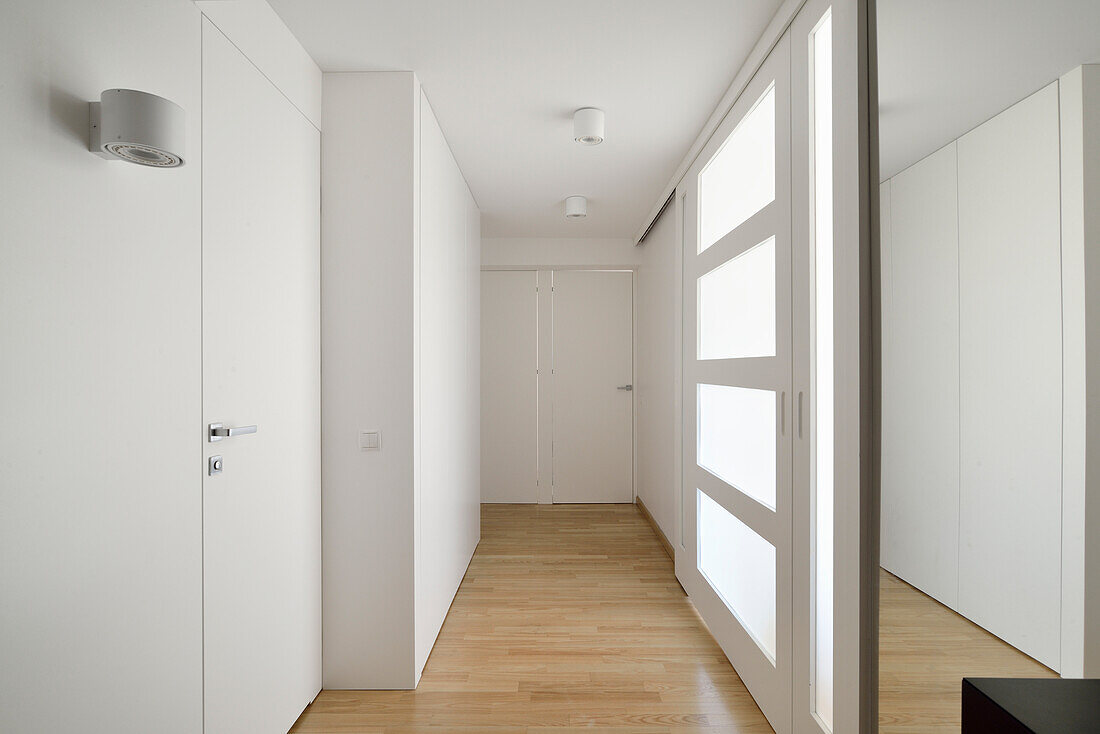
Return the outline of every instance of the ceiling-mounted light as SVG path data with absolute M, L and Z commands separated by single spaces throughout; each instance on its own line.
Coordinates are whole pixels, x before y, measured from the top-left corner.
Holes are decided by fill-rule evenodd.
M 597 145 L 603 142 L 605 126 L 604 121 L 604 112 L 596 108 L 587 107 L 576 110 L 574 114 L 574 137 L 575 141 L 584 145 Z
M 584 219 L 587 215 L 587 199 L 583 196 L 570 196 L 565 199 L 565 218 L 573 220 L 577 220 Z

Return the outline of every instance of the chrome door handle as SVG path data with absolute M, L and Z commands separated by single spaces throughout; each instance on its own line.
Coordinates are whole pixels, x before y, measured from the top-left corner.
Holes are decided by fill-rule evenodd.
M 228 438 L 243 435 L 257 433 L 258 426 L 254 425 L 235 427 L 227 427 L 220 423 L 213 423 L 209 425 L 209 442 L 216 442 Z
M 617 389 L 619 390 L 628 391 L 632 391 L 633 387 L 630 383 L 626 385 L 618 386 Z

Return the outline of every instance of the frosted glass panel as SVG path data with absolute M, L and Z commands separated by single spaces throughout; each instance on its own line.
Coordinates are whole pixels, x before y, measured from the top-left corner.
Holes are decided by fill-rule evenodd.
M 698 359 L 714 359 L 776 356 L 775 272 L 775 238 L 772 237 L 699 278 L 698 289 Z
M 815 298 L 813 422 L 815 546 L 814 624 L 815 654 L 815 705 L 817 714 L 830 730 L 833 722 L 833 532 L 834 464 L 833 203 L 832 190 L 832 45 L 830 8 L 812 35 L 813 88 L 812 93 L 813 119 Z
M 774 391 L 705 384 L 699 384 L 698 389 L 698 442 L 697 453 L 699 465 L 745 494 L 774 510 L 776 499 L 776 397 Z
M 776 550 L 772 545 L 702 491 L 697 489 L 698 503 L 698 565 L 700 571 L 745 628 L 767 654 L 774 666 L 776 639 Z
M 700 253 L 775 199 L 775 97 L 773 85 L 758 101 L 737 126 L 700 174 L 699 185 L 700 207 Z

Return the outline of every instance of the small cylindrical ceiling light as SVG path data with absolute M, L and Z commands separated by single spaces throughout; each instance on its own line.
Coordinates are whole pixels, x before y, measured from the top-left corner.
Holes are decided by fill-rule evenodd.
M 604 141 L 605 121 L 604 111 L 596 108 L 587 107 L 576 110 L 574 114 L 574 137 L 575 141 L 584 145 L 598 145 Z
M 584 219 L 587 215 L 587 199 L 583 196 L 570 196 L 565 199 L 565 218 L 573 220 L 577 220 Z

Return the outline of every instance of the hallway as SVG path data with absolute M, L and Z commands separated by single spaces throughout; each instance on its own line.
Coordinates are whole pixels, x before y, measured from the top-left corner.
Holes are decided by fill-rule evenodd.
M 771 732 L 770 727 L 723 654 L 703 626 L 673 575 L 673 566 L 649 526 L 633 505 L 483 505 L 481 540 L 416 691 L 323 691 L 291 731 L 384 734 L 435 731 L 508 734 L 599 732 L 628 728 L 635 734 L 685 734 L 689 732 Z

